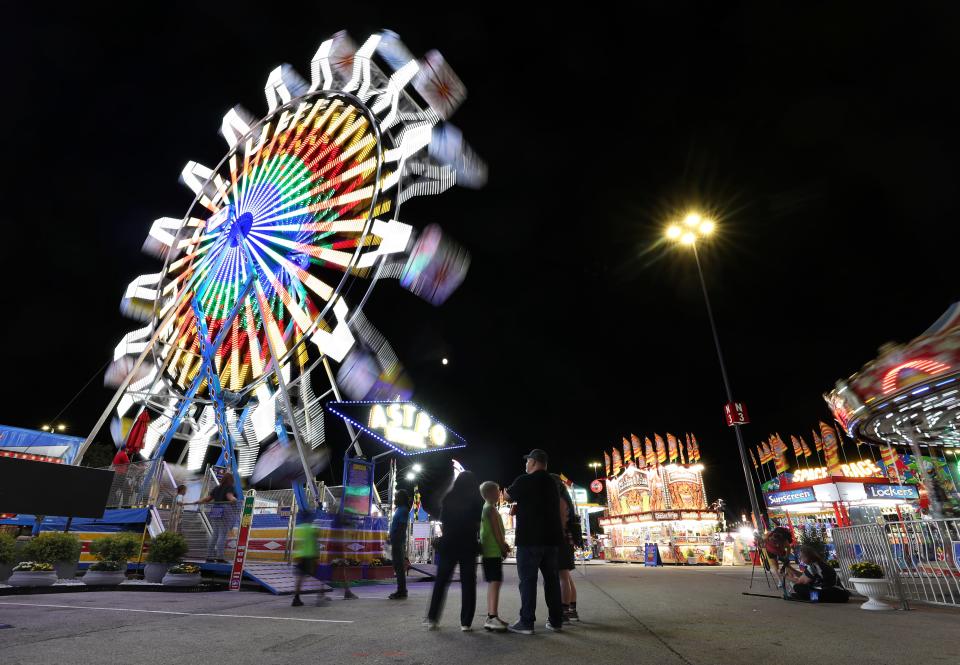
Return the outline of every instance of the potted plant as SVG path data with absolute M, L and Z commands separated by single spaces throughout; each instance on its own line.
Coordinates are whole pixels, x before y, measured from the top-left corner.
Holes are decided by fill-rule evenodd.
M 154 537 L 151 541 L 144 569 L 144 576 L 146 581 L 154 583 L 161 583 L 169 568 L 180 560 L 188 552 L 188 545 L 185 538 L 181 535 L 173 532 L 163 532 Z
M 71 579 L 75 577 L 81 549 L 79 539 L 74 534 L 58 532 L 43 532 L 28 543 L 24 553 L 28 559 L 39 562 L 52 563 L 59 579 Z
M 54 585 L 58 580 L 53 564 L 47 562 L 27 561 L 23 561 L 14 566 L 12 574 L 8 581 L 11 586 L 19 587 L 40 586 L 44 587 Z
M 687 565 L 698 565 L 698 559 L 696 551 L 691 548 L 686 551 L 686 561 Z
M 126 572 L 129 559 L 135 555 L 140 545 L 140 538 L 130 533 L 118 533 L 93 541 L 90 546 L 90 552 L 98 561 L 91 565 L 83 577 L 84 584 L 93 585 L 118 585 L 126 579 Z
M 199 584 L 202 580 L 200 572 L 200 567 L 194 564 L 186 563 L 179 563 L 170 567 L 162 579 L 163 584 L 169 586 L 193 586 Z
M 718 559 L 716 555 L 712 554 L 708 554 L 705 558 L 705 559 L 708 564 L 715 565 L 718 563 Z
M 869 599 L 861 605 L 861 609 L 870 610 L 888 610 L 894 608 L 879 599 L 887 594 L 888 586 L 883 569 L 874 562 L 866 561 L 861 561 L 850 566 L 850 576 L 849 580 L 854 586 L 858 593 Z
M 16 544 L 16 540 L 11 534 L 0 532 L 0 583 L 5 583 L 12 573 L 12 569 L 16 558 L 15 548 Z

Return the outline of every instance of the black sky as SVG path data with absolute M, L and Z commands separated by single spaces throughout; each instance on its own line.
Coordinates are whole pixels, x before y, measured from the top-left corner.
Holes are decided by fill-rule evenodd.
M 265 76 L 279 63 L 290 62 L 305 75 L 319 42 L 344 27 L 358 40 L 383 27 L 397 31 L 415 54 L 439 48 L 469 88 L 469 97 L 453 119 L 490 165 L 490 183 L 481 191 L 459 190 L 405 204 L 400 218 L 418 225 L 436 221 L 469 248 L 474 260 L 466 284 L 438 310 L 391 284 L 378 285 L 367 313 L 393 343 L 417 383 L 416 399 L 471 441 L 459 459 L 484 477 L 506 482 L 522 470 L 519 455 L 537 445 L 553 453 L 554 468 L 584 482 L 591 475 L 586 466 L 626 435 L 694 431 L 702 444 L 709 494 L 746 504 L 733 436 L 722 422 L 722 386 L 691 257 L 665 250 L 658 238 L 670 216 L 694 205 L 717 215 L 722 233 L 702 256 L 736 395 L 747 404 L 754 422 L 745 431 L 751 444 L 773 431 L 802 433 L 827 414 L 820 394 L 875 355 L 878 345 L 919 335 L 957 296 L 957 54 L 958 11 L 938 4 L 882 11 L 878 5 L 779 8 L 745 4 L 640 3 L 628 14 L 552 9 L 527 18 L 502 10 L 352 3 L 347 11 L 319 2 L 290 5 L 167 2 L 147 7 L 77 4 L 7 7 L 3 44 L 5 172 L 0 182 L 3 342 L 6 376 L 0 422 L 34 428 L 53 417 L 109 358 L 119 338 L 138 324 L 121 317 L 117 305 L 128 281 L 162 266 L 139 251 L 153 218 L 182 215 L 192 199 L 177 177 L 187 159 L 215 165 L 226 149 L 217 133 L 223 113 L 237 103 L 262 113 Z M 85 434 L 109 398 L 99 375 L 62 416 L 74 433 Z M 430 470 L 438 478 L 448 462 L 444 455 Z

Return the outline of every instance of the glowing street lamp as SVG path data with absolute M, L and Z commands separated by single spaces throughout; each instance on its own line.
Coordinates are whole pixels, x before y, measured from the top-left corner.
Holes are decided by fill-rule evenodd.
M 713 234 L 717 227 L 714 221 L 695 212 L 689 212 L 679 224 L 675 223 L 668 226 L 664 234 L 668 240 L 692 250 L 700 281 L 726 393 L 728 403 L 734 402 L 731 388 L 712 311 L 707 288 L 701 266 L 697 249 L 697 243 Z M 761 511 L 756 491 L 749 470 L 746 450 L 741 431 L 740 426 L 735 424 L 734 428 L 752 511 L 756 517 L 758 527 L 762 528 Z
M 412 471 L 411 471 L 407 473 L 405 477 L 407 481 L 412 481 L 416 479 L 416 475 L 417 474 Z
M 599 474 L 598 469 L 602 466 L 600 462 L 592 462 L 587 465 L 595 471 L 595 478 L 599 478 Z

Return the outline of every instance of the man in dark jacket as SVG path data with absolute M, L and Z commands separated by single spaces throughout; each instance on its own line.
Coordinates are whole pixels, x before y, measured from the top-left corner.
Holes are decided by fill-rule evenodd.
M 509 501 L 516 503 L 516 520 L 515 541 L 521 605 L 519 620 L 508 628 L 512 632 L 530 635 L 534 634 L 538 571 L 543 577 L 544 593 L 549 615 L 546 627 L 554 631 L 561 631 L 563 617 L 558 566 L 558 549 L 564 540 L 560 518 L 560 498 L 555 482 L 547 471 L 548 459 L 547 453 L 539 448 L 524 456 L 526 473 L 517 478 L 505 492 Z

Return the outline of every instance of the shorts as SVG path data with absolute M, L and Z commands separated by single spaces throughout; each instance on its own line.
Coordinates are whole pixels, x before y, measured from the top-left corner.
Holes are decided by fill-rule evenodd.
M 563 543 L 558 548 L 558 570 L 575 570 L 575 563 L 574 546 L 570 543 Z
M 299 558 L 295 560 L 295 565 L 298 575 L 305 576 L 314 576 L 316 572 L 317 562 L 316 558 Z
M 488 583 L 493 582 L 501 582 L 503 579 L 503 572 L 502 557 L 482 557 L 482 567 L 485 581 Z

